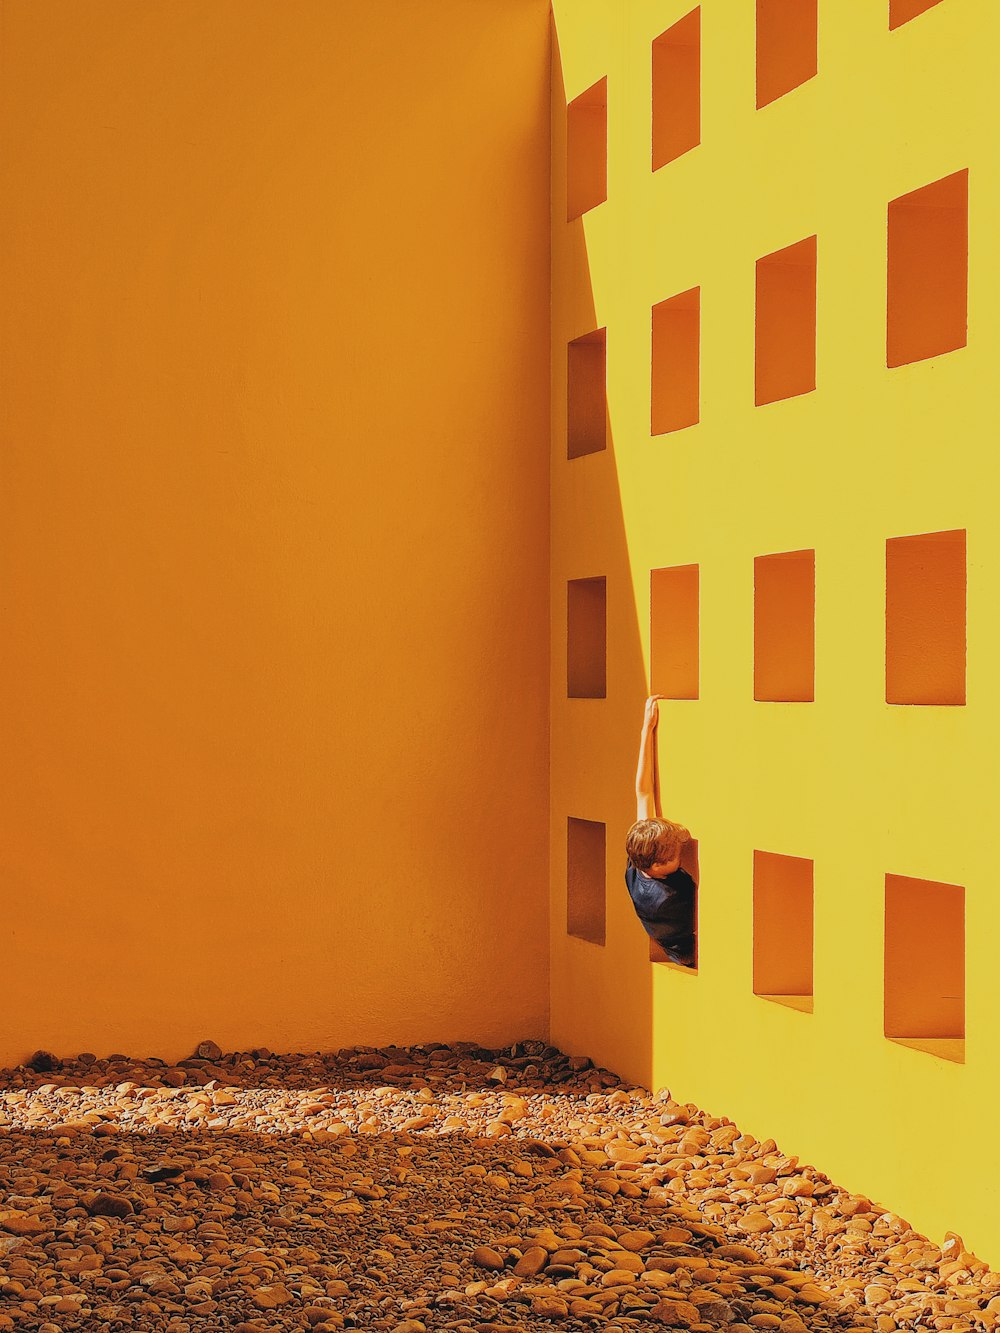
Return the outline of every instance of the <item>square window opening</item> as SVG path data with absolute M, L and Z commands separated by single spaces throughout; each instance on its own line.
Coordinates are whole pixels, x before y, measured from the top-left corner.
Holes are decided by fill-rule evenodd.
M 957 350 L 967 345 L 968 303 L 968 170 L 963 170 L 889 202 L 887 220 L 887 324 L 886 347 L 887 367 L 894 368 Z
M 654 171 L 675 160 L 700 143 L 700 85 L 701 29 L 700 7 L 693 10 L 656 38 L 652 45 L 652 167 Z
M 963 886 L 889 874 L 885 878 L 884 1031 L 886 1037 L 949 1060 L 964 1062 L 965 1018 L 965 891 Z
M 816 327 L 817 239 L 815 235 L 759 259 L 756 266 L 755 343 L 755 402 L 758 406 L 808 393 L 816 389 Z
M 696 287 L 659 303 L 652 308 L 651 351 L 651 434 L 656 435 L 677 431 L 699 423 L 700 289 Z
M 607 78 L 604 77 L 572 101 L 567 108 L 567 220 L 573 220 L 607 200 Z
M 697 699 L 699 695 L 699 565 L 692 564 L 652 570 L 650 574 L 650 647 L 651 661 L 650 676 L 652 692 L 673 699 Z
M 569 698 L 606 698 L 606 577 L 572 580 L 568 582 L 567 631 L 567 690 Z
M 812 1012 L 813 998 L 814 916 L 814 865 L 811 859 L 755 850 L 753 874 L 753 988 L 755 994 L 803 1012 Z
M 817 72 L 818 27 L 817 0 L 756 0 L 756 105 L 759 110 L 814 77 Z
M 887 539 L 886 546 L 886 703 L 960 706 L 966 704 L 966 530 L 953 530 Z
M 894 30 L 939 4 L 942 0 L 889 0 L 889 29 Z
M 814 702 L 815 648 L 815 551 L 810 549 L 756 557 L 754 563 L 754 699 L 758 701 Z
M 650 937 L 648 942 L 649 962 L 667 967 L 680 973 L 695 976 L 698 972 L 699 939 L 698 896 L 696 891 L 695 902 L 694 925 L 695 951 L 693 959 L 689 962 L 678 962 L 671 958 L 659 942 Z M 680 865 L 692 878 L 696 886 L 700 885 L 699 848 L 697 839 L 691 838 L 681 852 Z
M 606 335 L 606 329 L 601 328 L 568 343 L 567 382 L 567 457 L 571 459 L 602 451 L 607 448 Z
M 567 821 L 567 934 L 603 946 L 606 934 L 606 825 L 602 822 L 570 817 Z

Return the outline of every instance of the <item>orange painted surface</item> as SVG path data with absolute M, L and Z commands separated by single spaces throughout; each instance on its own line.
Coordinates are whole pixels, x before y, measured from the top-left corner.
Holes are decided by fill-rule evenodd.
M 569 817 L 567 821 L 567 932 L 571 935 L 599 945 L 605 944 L 606 920 L 606 825 L 601 822 Z
M 567 693 L 569 698 L 604 698 L 606 693 L 607 619 L 607 601 L 606 578 L 602 577 L 572 580 L 567 584 Z
M 815 629 L 815 552 L 810 550 L 774 554 L 754 558 L 754 699 L 761 701 L 810 702 L 814 698 Z
M 651 433 L 655 435 L 672 432 L 696 424 L 699 419 L 699 360 L 700 288 L 694 288 L 657 304 L 652 309 L 651 350 Z
M 815 76 L 817 72 L 818 0 L 756 0 L 756 105 L 760 109 Z
M 816 388 L 816 315 L 817 253 L 816 236 L 811 237 L 759 259 L 756 266 L 755 371 L 755 404 L 760 405 L 810 392 Z
M 567 458 L 574 458 L 605 450 L 607 441 L 606 351 L 606 329 L 599 329 L 571 341 L 567 348 Z
M 964 529 L 887 539 L 886 545 L 886 702 L 895 704 L 962 705 L 966 702 L 966 534 Z
M 811 859 L 755 850 L 753 856 L 753 986 L 754 993 L 772 996 L 809 996 L 813 990 L 813 863 Z
M 895 367 L 966 347 L 968 314 L 968 170 L 963 170 L 891 201 L 888 206 L 887 315 L 887 366 Z
M 941 3 L 941 0 L 889 0 L 889 29 L 894 29 Z
M 652 169 L 656 170 L 679 157 L 700 143 L 701 133 L 700 116 L 701 7 L 694 9 L 658 37 L 652 44 Z
M 965 1034 L 965 889 L 961 886 L 886 874 L 885 929 L 885 1036 L 904 1038 L 962 1038 Z
M 697 699 L 699 695 L 699 565 L 687 565 L 653 570 L 650 574 L 650 621 L 651 687 L 653 692 L 673 699 Z
M 607 196 L 607 78 L 602 78 L 570 103 L 567 109 L 567 220 L 573 220 L 606 200 Z
M 280 1050 L 469 1037 L 496 1043 L 545 1032 L 546 1022 L 547 751 L 549 17 L 545 0 L 329 3 L 325 0 L 103 0 L 94 4 L 3 0 L 0 354 L 4 367 L 0 563 L 5 571 L 0 680 L 4 1007 L 0 1064 L 36 1049 L 152 1052 L 178 1059 L 208 1036 L 231 1050 L 261 1043 Z

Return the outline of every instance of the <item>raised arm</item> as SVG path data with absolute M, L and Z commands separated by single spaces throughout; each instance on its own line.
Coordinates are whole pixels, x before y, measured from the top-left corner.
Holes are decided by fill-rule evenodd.
M 656 751 L 656 733 L 658 721 L 658 702 L 664 696 L 654 695 L 646 700 L 635 783 L 637 810 L 636 820 L 644 820 L 660 817 L 658 774 Z

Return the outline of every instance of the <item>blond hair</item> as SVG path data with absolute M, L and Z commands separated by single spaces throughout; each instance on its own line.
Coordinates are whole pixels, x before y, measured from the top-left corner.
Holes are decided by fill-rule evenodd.
M 683 846 L 691 840 L 690 832 L 682 825 L 663 819 L 638 820 L 630 829 L 626 839 L 626 851 L 630 864 L 644 874 L 655 864 L 669 862 L 679 855 Z

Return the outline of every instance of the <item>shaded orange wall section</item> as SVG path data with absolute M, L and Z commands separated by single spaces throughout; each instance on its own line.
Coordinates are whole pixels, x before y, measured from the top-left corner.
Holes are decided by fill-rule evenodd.
M 968 213 L 969 173 L 966 169 L 888 202 L 887 216 L 887 366 L 894 367 L 966 347 L 968 314 Z
M 651 320 L 651 434 L 669 433 L 697 424 L 700 414 L 699 391 L 700 373 L 700 288 L 695 288 L 663 301 L 652 307 Z
M 755 993 L 778 997 L 811 996 L 813 991 L 813 951 L 814 917 L 813 862 L 809 859 L 755 850 L 753 876 L 753 984 Z
M 651 570 L 650 575 L 650 622 L 651 690 L 668 698 L 697 699 L 699 695 L 699 565 L 687 565 Z
M 886 539 L 886 702 L 898 704 L 962 705 L 966 703 L 966 610 L 967 588 L 965 529 Z
M 571 221 L 607 199 L 607 79 L 603 78 L 573 101 L 567 110 L 569 188 L 567 194 L 567 218 Z
M 771 103 L 816 75 L 818 56 L 818 0 L 756 0 L 756 105 L 758 109 Z
M 548 226 L 549 32 L 546 0 L 472 6 L 463 0 L 385 0 L 377 5 L 316 0 L 105 0 L 87 5 L 9 0 L 3 4 L 2 120 L 6 169 L 0 216 L 3 484 L 0 488 L 3 955 L 5 986 L 0 1062 L 20 1061 L 39 1045 L 59 1052 L 132 1050 L 179 1058 L 206 1036 L 233 1050 L 261 1043 L 283 1051 L 465 1037 L 498 1042 L 547 1031 Z
M 889 874 L 886 878 L 885 935 L 885 1035 L 900 1038 L 965 1038 L 965 887 Z
M 760 405 L 811 392 L 816 388 L 817 237 L 813 236 L 758 259 L 756 269 L 755 367 L 755 404 Z
M 696 7 L 657 38 L 652 45 L 652 170 L 657 170 L 699 144 L 701 133 L 700 117 L 701 11 Z
M 805 550 L 756 557 L 754 561 L 754 699 L 760 701 L 810 702 L 814 699 L 815 655 L 815 551 Z

